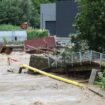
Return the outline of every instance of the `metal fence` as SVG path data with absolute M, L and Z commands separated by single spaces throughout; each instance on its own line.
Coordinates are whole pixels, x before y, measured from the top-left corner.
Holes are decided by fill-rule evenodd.
M 90 62 L 91 63 L 92 62 L 100 64 L 100 66 L 103 65 L 105 65 L 105 54 L 91 50 L 87 50 L 89 51 L 75 52 L 73 52 L 67 55 L 65 56 L 67 57 L 62 57 L 63 61 L 67 62 L 65 63 L 71 63 L 69 64 L 73 63 L 72 64 L 76 63 L 80 63 L 81 64 L 85 62 Z

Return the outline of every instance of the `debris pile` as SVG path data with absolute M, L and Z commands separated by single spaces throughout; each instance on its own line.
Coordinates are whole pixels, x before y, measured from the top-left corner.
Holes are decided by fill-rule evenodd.
M 12 47 L 8 47 L 5 45 L 1 45 L 0 48 L 0 53 L 4 53 L 8 55 L 9 53 L 10 55 L 13 49 Z
M 53 53 L 54 52 L 54 48 L 56 48 L 56 42 L 54 37 L 52 36 L 49 37 L 40 39 L 36 39 L 30 40 L 25 41 L 25 52 L 32 54 L 36 53 L 40 54 L 41 53 Z

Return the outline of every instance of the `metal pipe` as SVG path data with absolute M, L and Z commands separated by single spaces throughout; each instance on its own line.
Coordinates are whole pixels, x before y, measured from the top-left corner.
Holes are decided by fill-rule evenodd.
M 40 70 L 36 68 L 34 68 L 25 64 L 22 64 L 21 67 L 23 67 L 29 70 L 31 70 L 35 72 L 37 72 L 41 74 L 52 78 L 57 80 L 62 81 L 66 83 L 72 84 L 79 87 L 84 88 L 85 88 L 85 85 L 79 83 L 75 81 L 67 79 L 54 75 Z

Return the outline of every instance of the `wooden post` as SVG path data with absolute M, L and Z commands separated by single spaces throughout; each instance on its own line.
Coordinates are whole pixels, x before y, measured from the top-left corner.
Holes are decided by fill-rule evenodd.
M 51 66 L 50 61 L 50 57 L 48 57 L 48 65 L 49 69 Z
M 82 65 L 82 54 L 83 53 L 79 52 L 80 61 L 80 65 Z
M 102 63 L 102 53 L 100 53 L 100 67 Z
M 55 61 L 56 65 L 56 69 L 58 66 L 58 56 Z
M 95 80 L 96 76 L 98 70 L 94 69 L 92 69 L 89 80 L 89 84 L 93 84 Z
M 88 52 L 89 56 L 88 54 L 90 63 L 91 65 L 92 60 L 92 50 Z
M 72 52 L 71 57 L 72 67 L 73 65 L 73 57 L 74 57 Z
M 9 67 L 10 65 L 10 58 L 8 56 L 7 60 Z
M 19 74 L 23 72 L 22 71 L 23 67 L 20 67 L 19 70 L 18 74 L 19 72 Z

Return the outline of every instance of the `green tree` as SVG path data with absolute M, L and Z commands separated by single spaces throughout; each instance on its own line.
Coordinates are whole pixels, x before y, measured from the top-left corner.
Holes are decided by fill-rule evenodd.
M 19 25 L 23 22 L 28 21 L 29 23 L 32 18 L 32 8 L 33 10 L 32 6 L 32 2 L 29 0 L 0 0 L 0 23 L 3 24 L 10 24 L 8 23 L 12 24 Z
M 0 24 L 8 24 L 19 25 L 24 22 L 26 22 L 26 21 L 30 23 L 30 25 L 36 28 L 39 28 L 40 20 L 40 4 L 45 3 L 47 3 L 59 1 L 61 0 L 0 0 Z
M 77 0 L 79 9 L 79 12 L 76 18 L 76 27 L 78 35 L 81 40 L 87 40 L 88 44 L 91 50 L 92 49 L 98 51 L 105 52 L 105 0 Z

